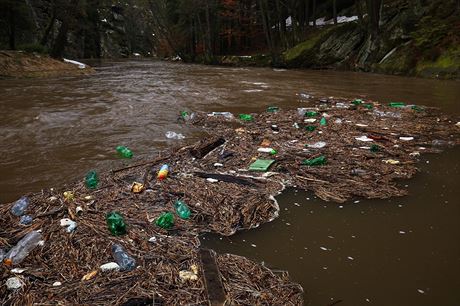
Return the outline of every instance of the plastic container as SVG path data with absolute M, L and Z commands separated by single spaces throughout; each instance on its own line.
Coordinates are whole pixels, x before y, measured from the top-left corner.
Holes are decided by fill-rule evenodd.
M 5 264 L 10 265 L 16 265 L 21 263 L 33 250 L 39 243 L 42 238 L 42 234 L 37 231 L 31 231 L 22 238 L 6 255 L 4 260 Z
M 168 131 L 165 133 L 165 137 L 169 139 L 175 139 L 180 140 L 185 138 L 185 136 L 183 134 L 174 132 L 172 131 Z
M 125 158 L 131 159 L 133 156 L 133 155 L 132 151 L 128 148 L 124 146 L 117 146 L 116 149 L 120 157 Z
M 106 220 L 109 230 L 113 235 L 118 236 L 126 234 L 126 225 L 123 218 L 119 213 L 115 212 L 111 212 L 106 215 Z
M 136 263 L 135 259 L 128 255 L 128 254 L 122 246 L 118 244 L 114 244 L 112 247 L 112 255 L 116 262 L 120 267 L 121 271 L 131 271 L 136 267 Z
M 174 225 L 174 215 L 170 212 L 163 212 L 158 218 L 155 223 L 158 226 L 161 228 L 165 229 L 169 229 L 173 227 Z
M 191 214 L 190 210 L 186 204 L 182 201 L 181 200 L 177 200 L 174 205 L 175 206 L 176 214 L 182 219 L 189 219 Z
M 234 117 L 234 115 L 232 113 L 228 112 L 213 112 L 207 115 L 210 116 L 221 116 L 227 119 L 233 119 Z
M 85 183 L 87 188 L 90 189 L 96 189 L 99 182 L 98 176 L 96 172 L 97 171 L 92 170 L 88 172 L 85 178 Z
M 20 220 L 20 224 L 24 225 L 28 225 L 32 223 L 33 219 L 30 215 L 24 215 L 22 216 L 21 216 Z
M 30 201 L 28 197 L 27 196 L 23 196 L 15 202 L 11 208 L 11 213 L 16 216 L 22 216 L 25 212 L 30 203 Z
M 157 176 L 157 179 L 162 180 L 166 179 L 167 175 L 168 177 L 169 170 L 169 166 L 166 164 L 164 164 L 160 169 Z
M 239 119 L 243 121 L 247 121 L 248 122 L 253 121 L 253 116 L 249 114 L 239 114 Z
M 307 159 L 302 162 L 303 165 L 311 166 L 315 166 L 324 165 L 327 163 L 327 160 L 325 156 L 320 156 L 315 158 L 309 159 Z

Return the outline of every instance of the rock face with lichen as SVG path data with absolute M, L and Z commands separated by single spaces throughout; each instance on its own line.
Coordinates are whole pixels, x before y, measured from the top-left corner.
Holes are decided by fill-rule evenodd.
M 365 25 L 358 21 L 348 23 L 337 26 L 327 26 L 318 29 L 311 33 L 309 39 L 283 53 L 283 57 L 286 67 L 292 67 L 317 68 L 321 69 L 334 68 L 385 73 L 400 75 L 406 75 L 442 78 L 460 78 L 460 9 L 455 1 L 427 1 L 422 5 L 419 0 L 415 4 L 411 1 L 403 0 L 390 2 L 384 6 L 381 20 L 380 33 L 376 36 L 362 30 Z

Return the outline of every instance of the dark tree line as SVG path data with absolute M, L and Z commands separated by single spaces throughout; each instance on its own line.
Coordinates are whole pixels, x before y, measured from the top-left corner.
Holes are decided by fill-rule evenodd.
M 39 1 L 19 0 L 0 0 L 0 34 L 8 38 L 3 40 L 3 45 L 14 50 L 17 46 L 17 40 L 33 42 L 47 48 L 53 57 L 62 57 L 71 38 L 83 50 L 80 55 L 84 57 L 100 57 L 103 40 L 109 23 L 104 20 L 103 12 L 114 9 L 114 13 L 130 19 L 130 23 L 125 22 L 122 26 L 113 26 L 109 32 L 123 32 L 123 43 L 130 52 L 138 48 L 140 39 L 153 46 L 159 54 L 178 54 L 184 59 L 194 60 L 200 58 L 211 63 L 216 55 L 239 54 L 267 51 L 274 56 L 304 40 L 311 30 L 316 27 L 317 18 L 326 15 L 334 24 L 338 23 L 338 13 L 344 9 L 355 12 L 358 16 L 364 31 L 375 37 L 379 32 L 380 17 L 383 7 L 383 0 L 328 0 L 324 1 L 310 0 L 129 0 L 43 0 Z M 143 26 L 138 25 L 142 20 Z

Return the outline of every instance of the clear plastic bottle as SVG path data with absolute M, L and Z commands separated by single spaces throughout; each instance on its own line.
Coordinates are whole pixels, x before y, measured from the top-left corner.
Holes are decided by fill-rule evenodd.
M 28 225 L 32 223 L 33 219 L 30 215 L 24 215 L 22 216 L 21 216 L 20 220 L 20 224 L 24 225 Z
M 112 255 L 115 260 L 120 267 L 122 271 L 131 271 L 136 267 L 136 263 L 135 259 L 128 255 L 124 248 L 120 245 L 115 243 L 112 247 Z
M 37 231 L 31 231 L 22 238 L 6 255 L 4 260 L 7 265 L 16 265 L 22 262 L 32 251 L 39 243 L 42 238 L 42 234 Z
M 11 208 L 11 213 L 16 216 L 22 216 L 25 212 L 30 203 L 30 201 L 28 197 L 26 196 L 22 196 L 20 199 L 15 202 Z

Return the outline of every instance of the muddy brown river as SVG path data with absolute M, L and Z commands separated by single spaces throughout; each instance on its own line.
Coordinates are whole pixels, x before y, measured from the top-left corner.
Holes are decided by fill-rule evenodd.
M 182 110 L 247 112 L 264 110 L 267 106 L 300 107 L 306 104 L 305 95 L 369 98 L 383 102 L 402 101 L 412 104 L 436 106 L 450 113 L 460 113 L 460 82 L 442 81 L 356 73 L 323 71 L 292 71 L 263 68 L 230 68 L 147 61 L 113 61 L 95 64 L 98 73 L 90 76 L 46 79 L 0 80 L 0 203 L 13 201 L 25 193 L 65 184 L 82 178 L 89 169 L 105 170 L 121 166 L 127 162 L 117 159 L 114 148 L 118 145 L 126 145 L 134 151 L 136 160 L 146 159 L 165 147 L 194 141 L 200 137 L 200 130 L 176 124 L 176 116 Z M 400 182 L 410 190 L 410 196 L 385 200 L 368 200 L 357 198 L 342 205 L 322 201 L 309 194 L 292 188 L 277 197 L 281 211 L 278 219 L 257 229 L 238 233 L 231 237 L 208 235 L 202 237 L 203 244 L 220 252 L 229 252 L 248 257 L 269 267 L 289 271 L 293 280 L 300 283 L 305 290 L 305 304 L 315 306 L 398 305 L 460 305 L 460 148 L 454 148 L 437 155 L 424 155 L 420 163 L 420 172 L 413 180 Z M 167 131 L 180 132 L 186 136 L 186 140 L 167 140 L 164 135 Z

